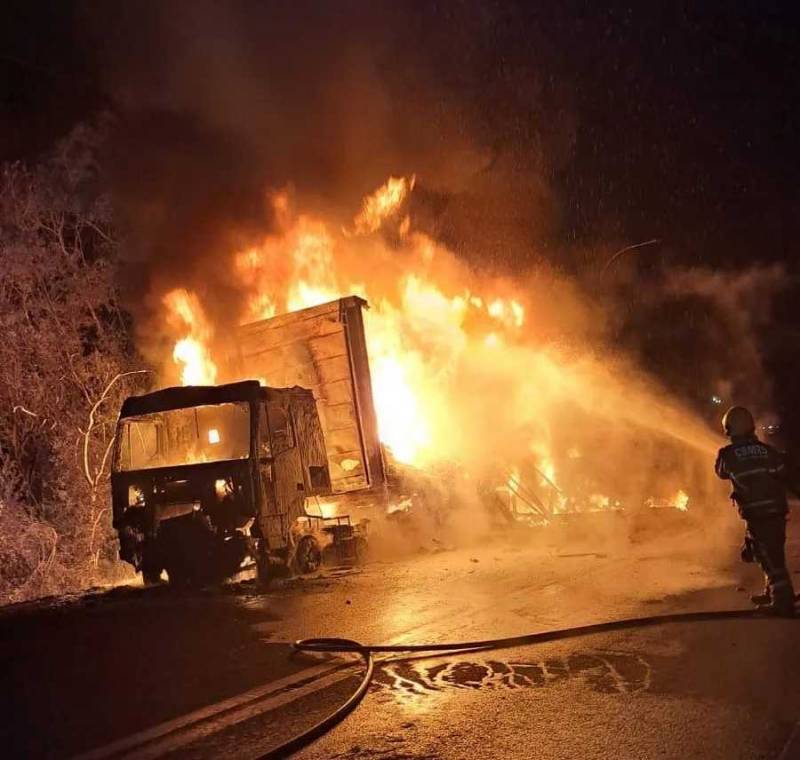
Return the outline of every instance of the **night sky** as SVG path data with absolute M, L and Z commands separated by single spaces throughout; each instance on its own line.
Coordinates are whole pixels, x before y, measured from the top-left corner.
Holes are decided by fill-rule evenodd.
M 797 175 L 800 93 L 798 82 L 800 15 L 796 3 L 751 2 L 602 4 L 568 1 L 536 3 L 486 2 L 386 3 L 385 27 L 394 27 L 392 43 L 406 51 L 392 76 L 397 89 L 413 94 L 433 82 L 439 97 L 469 104 L 471 127 L 500 160 L 533 146 L 547 159 L 536 165 L 551 195 L 548 222 L 531 233 L 538 251 L 550 252 L 559 267 L 577 274 L 586 263 L 580 251 L 599 245 L 610 251 L 624 244 L 657 238 L 663 242 L 637 254 L 645 277 L 649 266 L 695 266 L 726 271 L 780 262 L 787 284 L 774 303 L 774 323 L 762 336 L 767 365 L 777 384 L 776 403 L 786 421 L 800 430 L 794 394 L 800 365 L 800 327 L 796 309 L 800 204 Z M 150 44 L 126 48 L 126 36 L 137 37 L 138 8 L 152 8 L 153 4 L 6 1 L 0 25 L 0 160 L 33 159 L 75 124 L 103 110 L 128 114 L 118 82 L 107 72 L 148 49 L 156 59 L 160 52 Z M 320 13 L 320 22 L 358 29 L 362 4 L 345 2 L 327 6 L 337 18 Z M 246 14 L 252 8 L 253 26 L 269 23 L 270 5 L 238 3 Z M 383 22 L 373 12 L 362 33 L 369 37 Z M 413 72 L 402 82 L 404 61 Z

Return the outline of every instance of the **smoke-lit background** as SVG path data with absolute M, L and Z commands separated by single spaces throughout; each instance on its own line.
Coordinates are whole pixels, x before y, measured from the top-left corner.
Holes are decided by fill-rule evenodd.
M 720 410 L 709 402 L 712 394 L 779 414 L 788 429 L 798 429 L 794 391 L 800 335 L 794 313 L 798 195 L 793 171 L 797 163 L 796 15 L 777 4 L 704 3 L 702 8 L 598 8 L 590 3 L 265 3 L 161 2 L 129 4 L 14 2 L 6 5 L 0 56 L 4 115 L 0 143 L 3 159 L 30 158 L 43 151 L 75 124 L 106 114 L 109 139 L 103 170 L 125 234 L 130 305 L 141 321 L 148 319 L 149 293 L 204 280 L 219 256 L 269 228 L 266 189 L 291 185 L 307 206 L 330 215 L 347 214 L 389 174 L 417 175 L 413 204 L 415 223 L 474 265 L 501 273 L 545 265 L 573 278 L 599 304 L 609 307 L 591 329 L 637 357 L 648 370 L 712 420 Z M 220 275 L 207 309 L 224 315 L 236 289 Z M 661 242 L 625 254 L 605 268 L 612 255 L 626 245 L 653 239 Z

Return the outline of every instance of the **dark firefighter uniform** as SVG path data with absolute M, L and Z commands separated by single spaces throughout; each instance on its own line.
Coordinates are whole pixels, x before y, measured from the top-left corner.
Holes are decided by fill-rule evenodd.
M 778 450 L 758 439 L 752 425 L 725 426 L 732 443 L 719 450 L 715 468 L 718 477 L 729 480 L 733 488 L 731 496 L 747 526 L 742 558 L 746 561 L 757 560 L 765 575 L 766 593 L 762 601 L 769 602 L 779 614 L 794 614 L 794 592 L 785 559 L 786 522 L 788 510 L 786 493 L 784 457 Z M 748 412 L 740 407 L 735 407 L 728 413 L 741 409 L 752 420 Z

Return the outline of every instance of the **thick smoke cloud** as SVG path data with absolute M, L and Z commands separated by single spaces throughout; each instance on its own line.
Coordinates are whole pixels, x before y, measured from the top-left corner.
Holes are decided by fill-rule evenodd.
M 717 397 L 723 407 L 735 403 L 748 405 L 757 414 L 770 415 L 773 388 L 764 353 L 773 332 L 773 309 L 792 282 L 782 265 L 775 265 L 725 271 L 699 267 L 669 266 L 663 261 L 650 268 L 635 265 L 623 274 L 611 296 L 614 323 L 609 329 L 670 391 L 711 416 L 721 412 L 711 399 Z
M 362 197 L 392 174 L 418 177 L 410 209 L 416 225 L 480 271 L 521 275 L 536 293 L 531 306 L 543 339 L 611 343 L 633 350 L 681 397 L 699 401 L 711 388 L 739 393 L 751 378 L 764 377 L 749 315 L 775 284 L 776 273 L 736 276 L 662 269 L 639 282 L 626 277 L 598 286 L 593 278 L 606 249 L 590 240 L 582 257 L 563 239 L 562 208 L 571 201 L 557 192 L 559 174 L 574 158 L 576 136 L 583 125 L 553 62 L 566 56 L 541 26 L 513 32 L 515 12 L 471 1 L 437 7 L 408 3 L 218 3 L 207 1 L 87 8 L 85 21 L 115 106 L 117 125 L 111 140 L 108 167 L 131 263 L 129 298 L 144 336 L 159 335 L 160 295 L 175 286 L 196 290 L 215 326 L 230 324 L 241 317 L 241 286 L 227 270 L 230 254 L 274 229 L 268 191 L 289 186 L 298 207 L 346 224 Z M 551 267 L 570 273 L 607 307 L 606 313 L 546 274 Z M 743 346 L 737 357 L 718 358 L 729 340 Z M 687 366 L 685 373 L 674 360 L 677 342 Z
M 550 145 L 545 143 L 542 88 L 533 60 L 523 65 L 503 62 L 492 48 L 493 31 L 501 19 L 472 2 L 439 9 L 399 3 L 165 3 L 93 9 L 86 15 L 123 125 L 115 141 L 111 168 L 118 198 L 127 220 L 133 257 L 157 262 L 157 269 L 185 280 L 186 270 L 213 254 L 221 233 L 248 235 L 254 221 L 268 222 L 267 208 L 259 206 L 265 189 L 292 185 L 301 197 L 330 211 L 355 208 L 361 196 L 392 174 L 417 174 L 419 219 L 456 250 L 481 258 L 485 264 L 531 262 L 539 243 L 553 233 L 557 215 L 547 179 L 549 163 L 569 140 L 571 121 L 549 114 Z

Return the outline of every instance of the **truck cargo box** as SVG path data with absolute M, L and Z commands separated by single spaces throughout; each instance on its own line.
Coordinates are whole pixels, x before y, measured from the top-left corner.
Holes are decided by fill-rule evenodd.
M 386 480 L 374 405 L 362 310 L 369 307 L 366 301 L 355 295 L 335 301 L 242 326 L 238 329 L 236 362 L 242 376 L 259 378 L 267 385 L 282 387 L 298 385 L 312 390 L 316 398 L 327 450 L 333 493 L 343 493 L 382 486 Z

